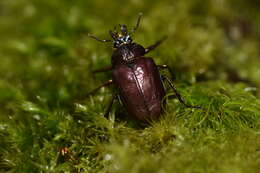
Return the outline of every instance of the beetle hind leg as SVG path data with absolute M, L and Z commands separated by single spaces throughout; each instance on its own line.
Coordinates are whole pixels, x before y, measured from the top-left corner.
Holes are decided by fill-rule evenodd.
M 168 65 L 164 64 L 162 65 L 157 65 L 157 67 L 160 71 L 161 70 L 167 69 L 171 76 L 172 76 L 172 80 L 175 80 L 176 78 L 173 72 L 169 67 Z
M 187 104 L 186 103 L 184 99 L 181 95 L 177 90 L 175 86 L 173 84 L 168 77 L 164 76 L 162 76 L 163 80 L 166 80 L 175 93 L 175 94 L 181 104 L 182 103 L 185 107 L 190 108 L 194 108 L 201 109 L 201 107 L 199 106 L 195 106 Z

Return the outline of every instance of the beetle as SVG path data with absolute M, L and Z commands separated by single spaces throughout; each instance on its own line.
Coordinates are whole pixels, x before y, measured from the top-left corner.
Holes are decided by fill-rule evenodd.
M 131 35 L 138 29 L 142 14 L 140 13 L 135 27 L 129 32 L 126 25 L 119 25 L 120 29 L 119 32 L 115 27 L 114 31 L 109 30 L 109 33 L 113 40 L 104 40 L 90 34 L 88 36 L 98 41 L 105 43 L 113 43 L 114 50 L 111 59 L 111 66 L 96 70 L 93 72 L 103 72 L 111 70 L 112 72 L 112 79 L 99 86 L 88 94 L 92 94 L 101 88 L 109 85 L 114 84 L 118 90 L 118 93 L 113 94 L 113 96 L 106 111 L 104 117 L 108 116 L 115 99 L 119 98 L 130 115 L 142 121 L 147 121 L 159 118 L 163 111 L 165 104 L 164 98 L 166 93 L 163 81 L 167 81 L 170 86 L 173 90 L 179 101 L 188 108 L 201 108 L 198 106 L 187 105 L 168 77 L 161 75 L 159 71 L 161 69 L 166 69 L 170 70 L 167 65 L 156 65 L 154 61 L 151 57 L 146 57 L 145 55 L 156 48 L 164 41 L 166 37 L 158 41 L 154 44 L 146 48 L 132 41 Z

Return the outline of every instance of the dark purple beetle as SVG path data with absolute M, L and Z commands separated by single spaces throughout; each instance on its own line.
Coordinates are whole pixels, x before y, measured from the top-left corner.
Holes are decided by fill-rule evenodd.
M 129 114 L 140 120 L 145 121 L 158 118 L 163 112 L 163 108 L 165 104 L 164 100 L 165 94 L 165 89 L 163 84 L 163 80 L 166 80 L 174 91 L 179 101 L 187 107 L 194 108 L 200 108 L 197 106 L 193 106 L 187 105 L 174 86 L 166 76 L 160 76 L 159 69 L 169 69 L 167 65 L 156 65 L 152 58 L 143 56 L 160 45 L 165 38 L 158 41 L 154 44 L 146 48 L 132 41 L 130 34 L 136 31 L 139 25 L 142 14 L 140 14 L 136 25 L 130 33 L 128 31 L 126 25 L 120 25 L 120 34 L 115 30 L 114 32 L 110 31 L 108 32 L 114 40 L 103 40 L 91 35 L 88 36 L 102 42 L 112 42 L 115 48 L 111 60 L 112 66 L 94 71 L 95 72 L 102 72 L 112 70 L 112 81 L 111 79 L 88 94 L 92 94 L 100 88 L 114 83 L 119 92 L 113 95 L 113 97 L 105 114 L 105 117 L 107 117 L 111 109 L 114 99 L 119 97 Z

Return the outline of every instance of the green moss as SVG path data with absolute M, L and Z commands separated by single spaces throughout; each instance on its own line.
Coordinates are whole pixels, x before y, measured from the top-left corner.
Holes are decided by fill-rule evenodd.
M 259 75 L 260 13 L 258 2 L 238 0 L 222 1 L 182 0 L 140 1 L 134 0 L 126 2 L 116 1 L 111 2 L 103 0 L 89 1 L 77 0 L 72 2 L 59 0 L 52 1 L 15 0 L 0 2 L 0 106 L 0 172 L 129 172 L 133 173 L 142 172 L 231 172 L 257 172 L 260 168 L 260 138 L 259 134 L 260 126 L 260 80 Z M 140 27 L 134 36 L 134 40 L 146 47 L 167 34 L 167 39 L 159 48 L 149 54 L 159 64 L 168 64 L 175 77 L 174 83 L 187 102 L 191 104 L 203 106 L 203 110 L 187 109 L 174 98 L 167 99 L 166 113 L 158 120 L 145 127 L 128 117 L 121 105 L 116 102 L 108 120 L 102 116 L 112 95 L 110 89 L 103 89 L 94 96 L 85 97 L 89 91 L 110 78 L 111 73 L 92 75 L 91 70 L 110 65 L 111 45 L 101 44 L 87 37 L 87 33 L 92 33 L 102 38 L 108 38 L 107 31 L 120 23 L 133 27 L 140 11 L 144 14 Z M 167 92 L 169 96 L 174 96 L 170 88 Z M 67 151 L 63 155 L 61 151 Z

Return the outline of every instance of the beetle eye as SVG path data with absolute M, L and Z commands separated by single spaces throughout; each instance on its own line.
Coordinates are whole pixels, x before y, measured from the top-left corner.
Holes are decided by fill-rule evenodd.
M 115 48 L 119 47 L 119 42 L 117 41 L 114 42 L 114 46 Z

